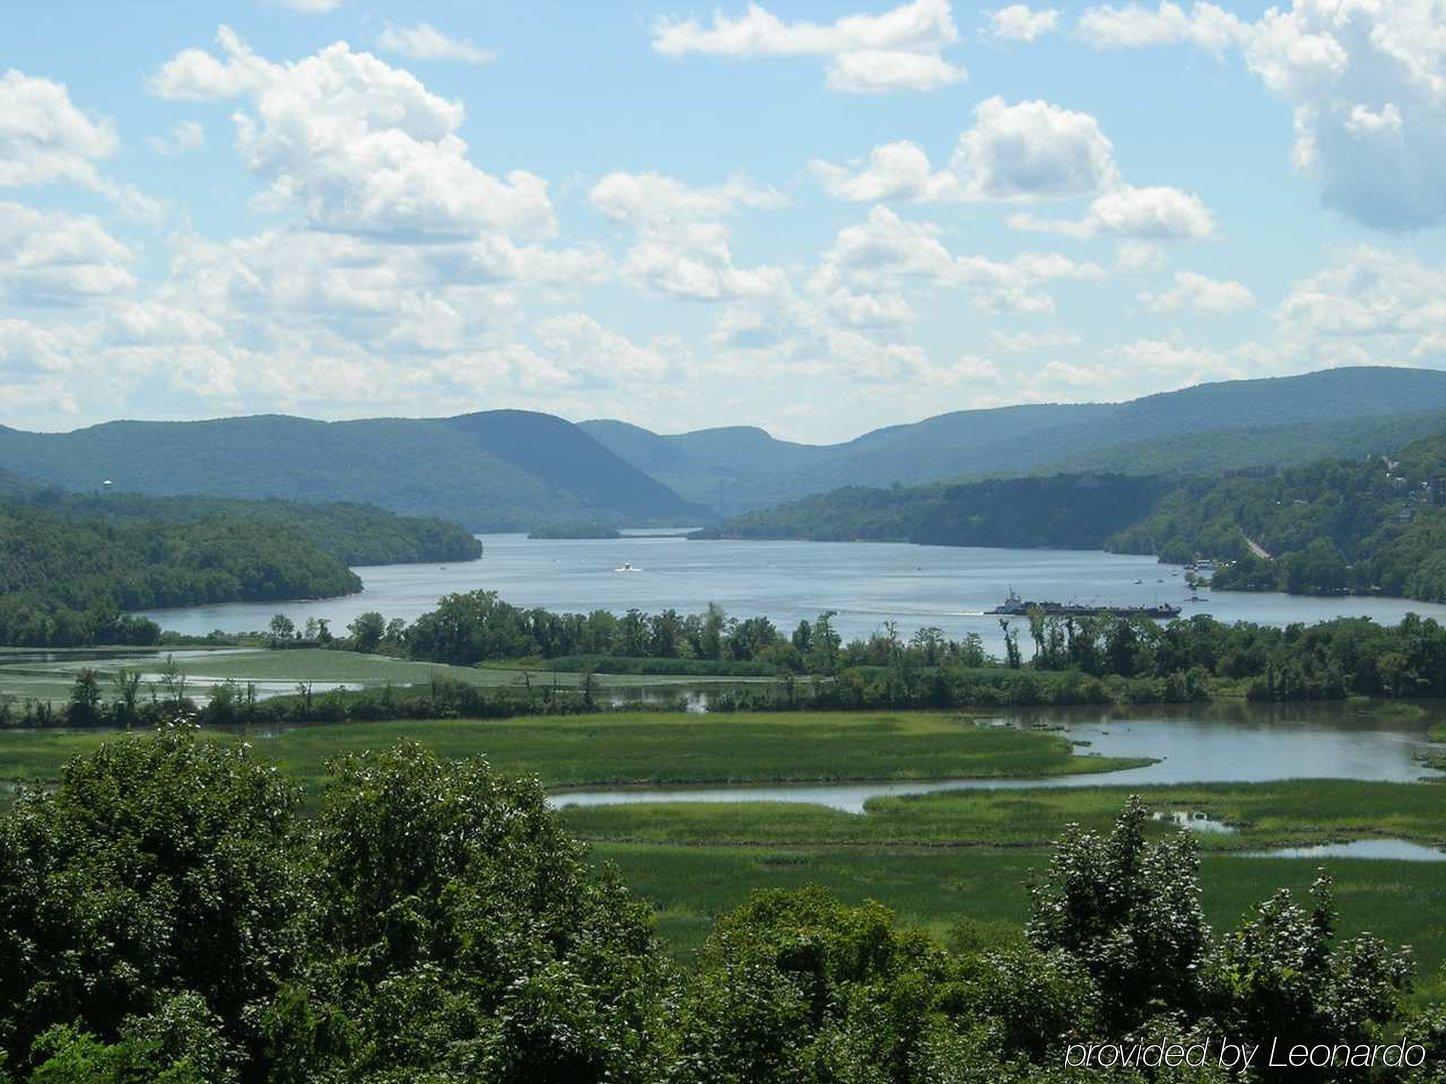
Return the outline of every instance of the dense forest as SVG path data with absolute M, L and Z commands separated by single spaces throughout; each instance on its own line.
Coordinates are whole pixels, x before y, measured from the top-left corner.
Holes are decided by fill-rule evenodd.
M 1440 435 L 1410 443 L 1393 458 L 1373 456 L 1357 461 L 1332 459 L 1279 471 L 1190 479 L 1112 474 L 1076 474 L 882 490 L 849 488 L 729 519 L 698 537 L 852 539 L 962 545 L 996 545 L 1095 548 L 1156 555 L 1176 563 L 1200 557 L 1227 563 L 1213 578 L 1216 588 L 1318 594 L 1369 592 L 1434 601 L 1446 601 L 1446 436 Z
M 1411 1005 L 1413 954 L 1373 936 L 1341 937 L 1331 883 L 1323 875 L 1304 899 L 1282 889 L 1229 928 L 1213 930 L 1203 917 L 1197 850 L 1187 831 L 1152 841 L 1147 808 L 1131 798 L 1109 832 L 1065 828 L 1029 894 L 1029 917 L 1021 937 L 972 936 L 966 921 L 951 944 L 900 923 L 880 904 L 848 905 L 815 888 L 760 891 L 717 921 L 695 964 L 673 963 L 662 948 L 646 905 L 566 834 L 536 781 L 503 778 L 481 761 L 442 763 L 414 744 L 339 759 L 319 805 L 312 808 L 247 746 L 176 731 L 119 738 L 69 763 L 57 787 L 27 791 L 0 813 L 0 1079 L 15 1084 L 402 1084 L 603 1084 L 1024 1084 L 1267 1081 L 1437 1082 L 1446 1046 L 1446 1015 Z M 1221 1067 L 1221 1040 L 1267 1045 L 1277 1037 L 1314 1053 L 1308 1066 L 1257 1064 L 1245 1077 Z M 1115 1046 L 1149 1069 L 1113 1066 Z
M 1160 478 L 1110 474 L 1106 475 L 1063 475 L 886 489 L 851 487 L 803 499 L 774 509 L 743 514 L 696 533 L 698 538 L 802 538 L 818 541 L 907 541 L 921 544 L 1074 548 L 1100 548 L 1114 533 L 1145 516 L 1177 483 Z
M 435 520 L 409 519 L 364 506 L 230 501 L 201 498 L 150 498 L 125 495 L 77 496 L 50 490 L 24 490 L 0 502 L 0 643 L 36 646 L 155 642 L 160 632 L 153 622 L 123 615 L 129 610 L 230 601 L 260 601 L 333 596 L 359 591 L 362 584 L 348 563 L 467 559 L 479 555 L 481 544 L 458 528 Z

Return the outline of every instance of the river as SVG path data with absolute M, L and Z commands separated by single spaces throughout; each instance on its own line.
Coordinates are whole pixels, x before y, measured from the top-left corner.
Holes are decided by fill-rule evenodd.
M 164 628 L 191 634 L 262 629 L 277 611 L 298 622 L 325 618 L 337 632 L 363 611 L 411 620 L 433 607 L 443 593 L 488 588 L 513 604 L 579 611 L 595 609 L 696 612 L 715 601 L 736 617 L 766 615 L 785 630 L 828 609 L 837 610 L 836 627 L 846 638 L 868 635 L 888 619 L 897 622 L 901 634 L 934 624 L 956 638 L 976 632 L 997 652 L 1000 645 L 999 621 L 983 612 L 1000 602 L 1012 586 L 1023 598 L 1117 604 L 1180 603 L 1186 615 L 1202 611 L 1225 621 L 1243 620 L 1279 624 L 1357 614 L 1392 623 L 1411 610 L 1446 622 L 1446 606 L 1382 598 L 1314 598 L 1271 593 L 1206 592 L 1208 603 L 1187 603 L 1182 569 L 1149 558 L 1090 551 L 946 547 L 883 543 L 689 541 L 682 536 L 632 535 L 610 540 L 531 540 L 522 535 L 484 535 L 484 557 L 472 562 L 358 567 L 364 591 L 338 599 L 276 603 L 207 605 L 149 612 Z M 634 571 L 614 571 L 627 563 Z

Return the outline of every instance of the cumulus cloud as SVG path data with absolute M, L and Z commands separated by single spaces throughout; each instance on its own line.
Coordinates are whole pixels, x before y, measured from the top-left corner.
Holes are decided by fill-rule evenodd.
M 58 211 L 41 210 L 10 202 L 0 202 L 0 296 L 13 303 L 31 305 L 71 305 L 128 292 L 137 284 L 130 269 L 135 253 L 111 236 L 95 218 Z
M 1077 32 L 1100 47 L 1129 48 L 1187 41 L 1216 55 L 1238 46 L 1244 63 L 1269 91 L 1293 106 L 1293 164 L 1317 178 L 1324 203 L 1369 226 L 1398 232 L 1446 223 L 1446 186 L 1439 182 L 1446 169 L 1446 47 L 1440 0 L 1293 0 L 1289 8 L 1270 8 L 1255 23 L 1246 23 L 1209 3 L 1197 3 L 1188 14 L 1170 2 L 1152 10 L 1137 6 L 1093 8 L 1082 15 Z
M 485 65 L 496 60 L 495 52 L 479 47 L 464 39 L 451 37 L 425 22 L 409 27 L 400 27 L 389 24 L 377 37 L 377 45 L 381 48 L 415 60 L 429 61 L 440 60 Z
M 1065 331 L 1054 331 L 1040 332 L 1022 331 L 1015 333 L 993 331 L 990 335 L 990 343 L 996 350 L 1006 353 L 1029 353 L 1075 346 L 1081 342 L 1079 335 Z
M 1141 292 L 1139 299 L 1149 311 L 1160 313 L 1188 310 L 1199 313 L 1224 314 L 1239 312 L 1254 306 L 1255 298 L 1249 289 L 1239 282 L 1215 279 L 1193 272 L 1176 272 L 1173 277 L 1173 285 L 1170 289 L 1157 292 Z
M 152 77 L 151 88 L 162 97 L 201 100 L 247 97 L 254 111 L 236 113 L 236 146 L 246 167 L 266 183 L 263 206 L 299 216 L 308 226 L 389 235 L 464 237 L 491 228 L 526 235 L 548 235 L 555 221 L 545 180 L 518 169 L 499 179 L 470 162 L 467 145 L 456 133 L 464 118 L 463 106 L 433 94 L 413 75 L 339 42 L 296 63 L 276 64 L 259 57 L 224 26 L 217 37 L 222 57 L 190 48 L 170 60 Z
M 731 57 L 820 57 L 826 60 L 826 81 L 831 89 L 855 93 L 882 93 L 901 90 L 928 91 L 964 80 L 965 70 L 942 57 L 942 52 L 959 38 L 948 0 L 915 0 L 882 13 L 846 15 L 831 23 L 787 22 L 754 2 L 735 18 L 716 12 L 710 24 L 694 19 L 664 18 L 652 27 L 652 48 L 668 57 L 698 54 Z
M 1046 313 L 1054 310 L 1054 301 L 1040 287 L 1054 280 L 1097 280 L 1106 274 L 1098 264 L 1072 260 L 1059 254 L 1025 252 L 1003 261 L 977 256 L 956 256 L 947 250 L 932 223 L 906 221 L 889 208 L 876 205 L 864 222 L 840 230 L 830 248 L 824 253 L 809 285 L 820 296 L 833 296 L 841 290 L 853 295 L 891 295 L 906 281 L 937 288 L 960 288 L 970 292 L 972 304 L 985 311 L 1016 313 Z
M 741 177 L 716 186 L 691 186 L 664 174 L 615 172 L 600 179 L 588 192 L 589 202 L 607 218 L 634 231 L 633 242 L 623 262 L 624 274 L 653 292 L 694 300 L 711 301 L 780 294 L 789 288 L 782 271 L 772 267 L 740 268 L 734 264 L 728 228 L 722 220 L 744 208 L 777 208 L 786 201 L 775 191 Z
M 1054 32 L 1059 28 L 1060 14 L 1057 9 L 1033 9 L 1025 4 L 1012 4 L 988 13 L 989 23 L 988 33 L 993 39 L 1001 41 L 1031 43 L 1045 35 Z
M 1079 219 L 1051 219 L 1023 213 L 1011 216 L 1009 223 L 1013 228 L 1024 231 L 1053 233 L 1078 238 L 1088 238 L 1102 235 L 1151 241 L 1198 240 L 1210 237 L 1214 232 L 1213 215 L 1198 196 L 1173 187 L 1138 187 L 1122 185 L 1092 200 L 1087 215 Z
M 1101 49 L 1126 49 L 1157 45 L 1189 43 L 1220 57 L 1230 47 L 1241 42 L 1247 36 L 1247 25 L 1234 15 L 1213 4 L 1197 1 L 1188 13 L 1178 5 L 1166 0 L 1153 9 L 1133 3 L 1120 7 L 1106 5 L 1087 9 L 1079 18 L 1076 34 L 1093 47 Z
M 1111 142 L 1103 135 L 1094 117 L 1043 101 L 1026 101 L 1011 105 L 998 95 L 981 102 L 975 109 L 974 124 L 961 135 L 946 169 L 933 170 L 925 151 L 908 140 L 875 147 L 866 162 L 852 168 L 816 161 L 812 168 L 830 194 L 850 200 L 908 199 L 922 201 L 1019 201 L 1092 195 L 1118 181 Z
M 1369 246 L 1363 246 L 1337 255 L 1326 268 L 1295 283 L 1275 315 L 1284 349 L 1304 356 L 1313 364 L 1342 364 L 1368 362 L 1403 364 L 1446 361 L 1446 267 Z
M 104 196 L 135 217 L 153 217 L 159 213 L 160 206 L 132 186 L 121 184 L 102 174 L 98 164 L 112 156 L 120 144 L 110 120 L 83 112 L 71 101 L 66 85 L 10 69 L 0 79 L 0 188 L 72 184 Z

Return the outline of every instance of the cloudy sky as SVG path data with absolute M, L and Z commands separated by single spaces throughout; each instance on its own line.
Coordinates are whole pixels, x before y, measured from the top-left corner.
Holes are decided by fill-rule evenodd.
M 1446 0 L 1295 0 L 1294 5 L 980 7 L 942 0 L 691 5 L 685 0 L 391 3 L 368 0 L 243 0 L 219 5 L 20 0 L 0 7 L 0 424 L 62 430 L 120 417 L 189 418 L 274 411 L 325 417 L 450 414 L 506 406 L 632 421 L 663 431 L 748 422 L 797 439 L 825 441 L 951 409 L 1022 402 L 1120 399 L 1209 379 L 1274 375 L 1343 364 L 1446 365 Z

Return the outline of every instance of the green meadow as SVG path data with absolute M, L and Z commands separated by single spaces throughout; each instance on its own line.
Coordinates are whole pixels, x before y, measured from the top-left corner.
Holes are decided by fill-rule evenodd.
M 315 648 L 276 650 L 261 649 L 186 651 L 172 657 L 175 669 L 187 677 L 189 694 L 203 696 L 211 685 L 227 681 L 293 685 L 303 683 L 393 686 L 422 685 L 441 680 L 491 687 L 519 687 L 529 682 L 535 687 L 576 688 L 585 680 L 579 669 L 552 670 L 515 664 L 466 667 L 393 658 L 388 656 Z M 0 653 L 0 698 L 66 700 L 76 673 L 83 668 L 94 669 L 106 682 L 122 667 L 139 672 L 147 683 L 158 682 L 167 664 L 167 652 L 138 654 L 132 649 L 127 652 L 107 652 L 99 659 L 91 650 L 46 662 L 9 662 Z M 712 677 L 681 674 L 598 674 L 593 677 L 598 687 L 620 689 L 647 687 L 728 685 L 772 680 L 737 676 Z
M 1204 814 L 1232 831 L 1195 831 L 1202 850 L 1225 853 L 1376 838 L 1405 839 L 1432 846 L 1446 846 L 1446 786 L 1433 783 L 1385 783 L 1344 780 L 1292 780 L 1271 783 L 955 791 L 869 800 L 864 815 L 797 803 L 655 803 L 564 808 L 562 814 L 572 832 L 586 838 L 620 842 L 666 844 L 697 842 L 775 846 L 811 844 L 858 847 L 1040 847 L 1059 834 L 1060 826 L 1072 822 L 1101 831 L 1113 822 L 1128 795 L 1137 793 L 1158 813 Z M 1168 815 L 1152 825 L 1157 834 L 1178 830 Z
M 876 898 L 908 921 L 919 923 L 946 937 L 965 937 L 1000 943 L 1019 938 L 1028 906 L 1025 884 L 1048 864 L 1047 851 L 1014 849 L 887 849 L 810 847 L 790 848 L 595 843 L 594 857 L 615 866 L 629 885 L 656 908 L 660 931 L 680 957 L 689 957 L 705 939 L 714 916 L 740 903 L 751 889 L 820 884 L 852 903 Z M 1305 890 L 1324 864 L 1334 877 L 1343 936 L 1368 930 L 1391 941 L 1411 944 L 1416 951 L 1425 997 L 1446 997 L 1446 866 L 1436 863 L 1352 859 L 1320 861 L 1206 855 L 1200 869 L 1207 917 L 1218 927 L 1232 925 L 1280 887 Z
M 447 758 L 485 756 L 493 766 L 511 774 L 536 775 L 547 787 L 974 777 L 1041 777 L 1104 771 L 1142 762 L 1078 754 L 1060 734 L 983 725 L 966 716 L 937 713 L 788 713 L 752 715 L 622 712 L 587 715 L 490 720 L 442 720 L 334 724 L 239 732 L 285 773 L 310 786 L 320 783 L 329 757 L 359 749 L 384 747 L 406 737 Z M 16 730 L 0 732 L 0 781 L 55 779 L 65 759 L 103 740 L 104 732 Z

